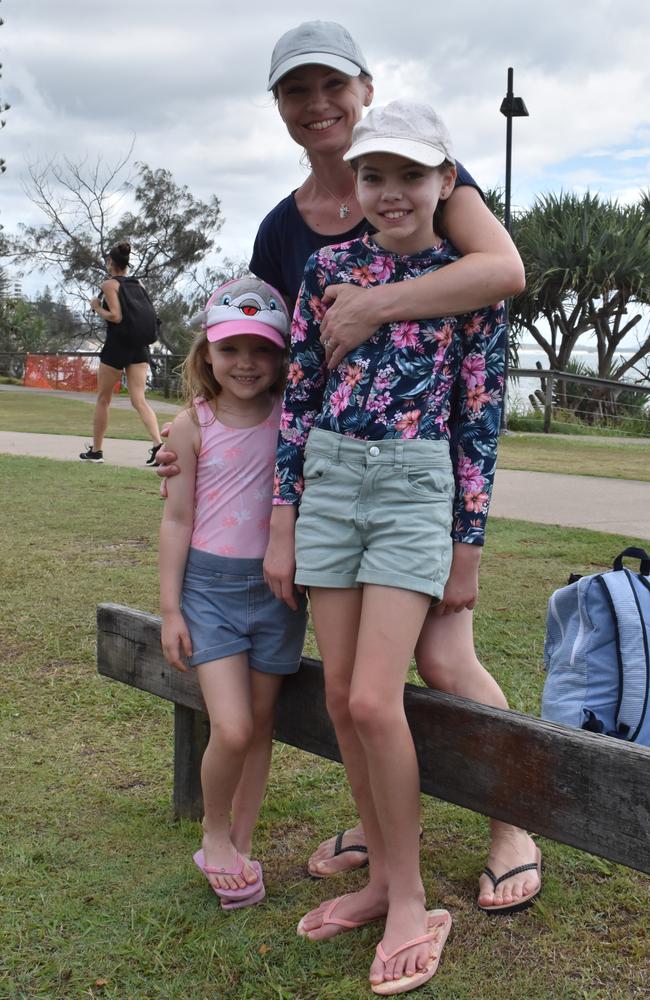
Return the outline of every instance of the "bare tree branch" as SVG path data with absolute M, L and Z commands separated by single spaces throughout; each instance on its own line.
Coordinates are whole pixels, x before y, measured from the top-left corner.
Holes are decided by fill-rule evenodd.
M 193 281 L 187 276 L 196 273 L 207 255 L 216 250 L 214 242 L 223 220 L 219 200 L 214 196 L 206 202 L 196 200 L 187 187 L 177 185 L 169 171 L 137 163 L 130 169 L 133 140 L 127 152 L 110 165 L 102 160 L 73 162 L 68 158 L 31 163 L 28 168 L 27 196 L 42 212 L 46 220 L 42 225 L 22 226 L 10 241 L 9 251 L 14 260 L 32 270 L 50 270 L 57 276 L 57 285 L 84 307 L 105 276 L 105 256 L 110 247 L 121 239 L 128 239 L 132 246 L 131 272 L 145 279 L 149 291 L 161 312 L 168 315 L 164 336 L 172 348 L 182 332 L 184 315 L 189 308 L 182 290 Z

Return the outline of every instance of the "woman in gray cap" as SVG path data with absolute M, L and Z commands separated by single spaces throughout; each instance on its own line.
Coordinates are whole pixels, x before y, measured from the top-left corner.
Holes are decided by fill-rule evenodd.
M 306 150 L 311 170 L 304 183 L 273 208 L 260 225 L 249 267 L 295 302 L 307 257 L 324 246 L 352 240 L 368 228 L 356 198 L 351 170 L 342 157 L 350 146 L 352 128 L 373 98 L 372 78 L 361 50 L 344 27 L 332 22 L 313 21 L 298 26 L 281 37 L 273 50 L 268 86 L 276 98 L 280 114 L 292 139 Z M 507 233 L 484 204 L 477 185 L 459 161 L 456 188 L 444 205 L 441 224 L 452 243 L 465 255 L 459 261 L 414 280 L 362 289 L 348 284 L 328 286 L 323 301 L 330 305 L 320 326 L 331 368 L 385 322 L 462 313 L 516 294 L 525 285 L 521 260 Z M 414 653 L 420 675 L 430 687 L 501 708 L 508 708 L 503 692 L 477 659 L 473 641 L 472 612 L 477 596 L 481 546 L 456 544 L 451 574 L 442 603 L 430 612 Z M 507 913 L 529 904 L 539 888 L 535 847 L 527 832 L 492 819 L 492 842 L 487 871 L 481 875 L 478 902 L 485 911 Z M 358 825 L 323 842 L 308 861 L 309 874 L 322 878 L 368 863 L 362 827 Z M 321 907 L 305 925 L 314 938 L 327 937 L 340 928 L 320 926 Z M 457 584 L 468 562 L 472 565 L 474 584 L 471 593 Z

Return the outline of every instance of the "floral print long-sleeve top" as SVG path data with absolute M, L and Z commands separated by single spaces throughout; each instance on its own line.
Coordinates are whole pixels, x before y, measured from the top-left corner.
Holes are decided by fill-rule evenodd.
M 323 248 L 309 257 L 293 318 L 291 336 L 291 356 L 281 419 L 274 487 L 274 504 L 299 504 L 303 486 L 304 451 L 310 428 L 316 427 L 365 440 L 392 438 L 449 439 L 456 483 L 452 532 L 453 540 L 482 546 L 495 469 L 503 392 L 507 329 L 502 305 L 489 307 L 465 315 L 428 320 L 393 322 L 381 326 L 373 336 L 349 353 L 335 370 L 328 371 L 319 328 L 326 309 L 321 299 L 328 284 L 350 283 L 364 287 L 412 279 L 455 260 L 460 256 L 447 240 L 416 255 L 401 256 L 384 250 L 367 234 L 346 243 Z

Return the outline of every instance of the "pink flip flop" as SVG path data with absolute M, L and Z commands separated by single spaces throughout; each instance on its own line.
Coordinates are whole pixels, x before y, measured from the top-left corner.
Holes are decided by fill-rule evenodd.
M 258 891 L 244 899 L 229 901 L 224 898 L 221 902 L 221 906 L 222 910 L 227 911 L 235 910 L 254 905 L 262 901 L 265 897 L 265 887 L 261 877 L 261 866 L 256 862 L 252 862 L 253 867 L 260 867 L 259 878 L 260 876 L 260 885 Z
M 323 916 L 321 922 L 321 927 L 330 926 L 336 927 L 341 929 L 321 940 L 326 940 L 344 931 L 360 928 L 381 918 L 379 917 L 372 917 L 359 921 L 350 920 L 335 916 L 334 911 L 339 903 L 353 893 L 348 893 L 331 900 L 323 912 Z M 298 922 L 297 930 L 298 936 L 308 937 L 309 932 L 304 926 L 305 916 Z
M 263 887 L 261 866 L 258 861 L 251 861 L 250 864 L 257 874 L 257 880 L 253 883 L 238 889 L 223 889 L 213 888 L 215 893 L 228 904 L 235 902 L 252 900 L 250 905 L 263 897 L 253 901 L 251 897 L 258 895 Z M 204 852 L 201 848 L 193 856 L 193 861 L 210 883 L 208 876 L 212 874 L 218 875 L 235 876 L 242 875 L 246 861 L 241 855 L 237 855 L 238 868 L 234 870 L 229 870 L 223 867 L 209 866 L 205 864 Z
M 376 953 L 381 961 L 385 963 L 410 947 L 431 941 L 431 950 L 429 959 L 425 968 L 411 976 L 403 976 L 396 980 L 387 980 L 378 984 L 370 984 L 373 993 L 383 996 L 391 996 L 407 992 L 422 986 L 431 979 L 437 970 L 444 945 L 451 929 L 452 919 L 448 911 L 441 909 L 427 911 L 427 926 L 431 929 L 428 933 L 406 942 L 387 955 L 380 942 L 377 946 Z

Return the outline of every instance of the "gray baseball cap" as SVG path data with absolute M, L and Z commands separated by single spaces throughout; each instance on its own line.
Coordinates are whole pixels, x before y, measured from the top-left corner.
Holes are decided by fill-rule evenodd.
M 318 21 L 303 22 L 280 37 L 273 50 L 267 90 L 272 90 L 279 80 L 293 69 L 310 64 L 324 65 L 352 77 L 357 76 L 362 72 L 370 76 L 363 53 L 347 30 L 337 22 Z
M 370 153 L 390 153 L 401 156 L 430 167 L 438 166 L 446 160 L 455 163 L 451 137 L 443 121 L 431 106 L 420 102 L 398 100 L 381 107 L 371 108 L 365 117 L 353 127 L 351 147 L 342 159 L 349 161 Z

